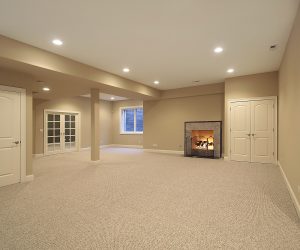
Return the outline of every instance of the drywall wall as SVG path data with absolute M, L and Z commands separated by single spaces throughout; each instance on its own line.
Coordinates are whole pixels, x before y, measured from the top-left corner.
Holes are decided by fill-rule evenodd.
M 44 151 L 44 138 L 43 134 L 44 118 L 44 110 L 47 109 L 67 111 L 76 111 L 80 112 L 81 116 L 81 148 L 85 148 L 90 147 L 91 141 L 91 106 L 89 98 L 79 97 L 72 98 L 67 98 L 55 100 L 47 101 L 46 100 L 34 99 L 35 133 L 35 143 L 34 154 L 42 154 Z M 100 144 L 103 145 L 112 144 L 112 106 L 111 102 L 105 101 L 100 101 Z
M 160 91 L 151 87 L 96 68 L 87 65 L 50 52 L 0 35 L 0 50 L 1 58 L 11 66 L 30 73 L 37 76 L 41 76 L 40 80 L 46 81 L 53 91 L 50 93 L 38 93 L 40 98 L 49 99 L 55 99 L 59 96 L 62 98 L 84 94 L 92 88 L 97 88 L 107 93 L 111 93 L 119 96 L 147 98 L 155 98 L 160 96 Z M 68 81 L 64 76 L 69 76 Z
M 184 122 L 189 121 L 223 121 L 224 105 L 224 96 L 223 92 L 218 94 L 204 95 L 198 96 L 167 99 L 163 99 L 154 101 L 144 101 L 144 132 L 143 141 L 144 139 L 143 147 L 146 149 L 175 150 L 182 151 L 184 146 Z
M 299 145 L 300 137 L 300 91 L 300 23 L 300 10 L 299 8 L 295 22 L 279 72 L 279 124 L 278 128 L 279 134 L 279 144 L 278 159 L 296 197 L 299 205 L 300 202 L 300 165 L 299 161 L 300 149 Z
M 189 87 L 174 89 L 166 90 L 162 91 L 160 98 L 161 99 L 177 98 L 184 97 L 188 97 L 204 95 L 217 94 L 223 94 L 224 92 L 224 83 L 217 83 L 215 84 L 201 85 Z
M 228 126 L 227 122 L 228 105 L 228 101 L 232 99 L 236 99 L 257 97 L 278 96 L 278 72 L 268 72 L 270 73 L 265 73 L 250 75 L 231 78 L 225 80 L 225 112 L 224 119 L 225 117 L 224 132 L 224 155 L 227 156 L 228 154 L 228 146 L 227 148 L 228 140 L 228 135 L 227 130 Z
M 113 132 L 112 136 L 113 144 L 124 145 L 135 145 L 142 146 L 143 144 L 143 134 L 121 134 L 120 131 L 120 109 L 123 107 L 144 106 L 142 101 L 129 100 L 131 101 L 121 101 L 113 102 L 113 122 L 112 120 L 113 126 Z
M 32 76 L 25 74 L 17 72 L 4 69 L 0 69 L 0 85 L 15 87 L 26 89 L 26 175 L 32 175 L 32 154 L 33 142 L 32 137 L 33 139 L 32 133 L 33 135 L 32 122 L 32 85 L 34 81 L 32 77 Z

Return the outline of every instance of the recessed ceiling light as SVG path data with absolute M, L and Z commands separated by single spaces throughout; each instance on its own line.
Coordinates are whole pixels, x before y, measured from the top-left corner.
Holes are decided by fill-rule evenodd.
M 52 43 L 55 45 L 59 46 L 63 45 L 63 41 L 59 39 L 56 39 L 52 40 Z
M 109 98 L 112 100 L 115 100 L 115 98 L 113 97 Z
M 47 91 L 46 92 L 50 91 L 50 88 L 46 87 L 43 87 L 43 91 Z
M 129 68 L 123 68 L 123 72 L 127 73 L 131 71 L 130 70 Z
M 227 70 L 227 73 L 233 73 L 235 70 L 232 68 L 231 68 Z
M 221 47 L 216 47 L 214 50 L 215 53 L 219 53 L 223 52 L 223 48 Z
M 154 80 L 154 84 L 158 85 L 160 83 L 157 79 L 155 82 Z

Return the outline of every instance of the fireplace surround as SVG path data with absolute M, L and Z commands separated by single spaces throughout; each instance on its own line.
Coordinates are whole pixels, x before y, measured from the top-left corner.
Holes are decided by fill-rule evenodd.
M 189 122 L 184 122 L 184 142 L 185 140 L 184 149 L 184 155 L 187 157 L 192 157 L 217 158 L 221 158 L 222 154 L 222 121 L 193 121 Z

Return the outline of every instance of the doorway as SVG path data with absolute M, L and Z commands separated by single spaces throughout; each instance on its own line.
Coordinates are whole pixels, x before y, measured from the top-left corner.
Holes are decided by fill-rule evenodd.
M 258 98 L 239 100 L 230 100 L 229 105 L 229 154 L 231 160 L 262 163 L 276 163 L 277 155 L 277 99 L 272 97 L 268 98 Z
M 46 155 L 67 152 L 74 151 L 78 151 L 80 147 L 80 112 L 66 112 L 51 110 L 44 110 L 44 154 Z
M 21 180 L 25 182 L 26 174 L 26 91 L 22 89 L 4 86 L 0 86 L 0 115 L 1 119 L 0 126 L 0 187 L 20 182 Z

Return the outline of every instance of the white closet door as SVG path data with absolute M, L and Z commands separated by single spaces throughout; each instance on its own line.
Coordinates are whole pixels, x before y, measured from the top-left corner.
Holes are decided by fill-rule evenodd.
M 231 160 L 242 161 L 250 161 L 251 157 L 250 142 L 250 102 L 246 101 L 247 102 L 239 102 L 231 103 L 230 113 L 231 139 L 230 137 L 231 143 Z
M 251 101 L 251 162 L 268 163 L 273 163 L 274 159 L 274 104 L 273 100 L 262 100 L 258 101 Z
M 21 125 L 20 116 L 21 112 L 20 107 L 20 93 L 4 91 L 0 91 L 0 115 L 1 119 L 0 124 L 0 187 L 3 186 L 19 182 L 20 180 L 20 131 Z

